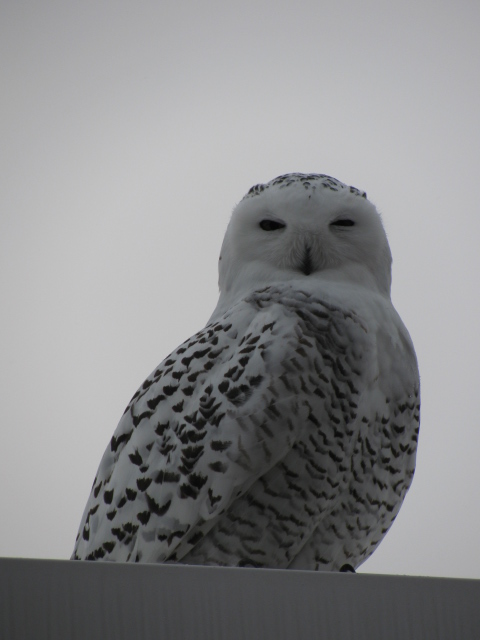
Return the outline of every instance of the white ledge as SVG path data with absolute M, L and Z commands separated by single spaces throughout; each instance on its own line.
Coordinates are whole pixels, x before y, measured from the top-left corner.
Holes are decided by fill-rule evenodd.
M 0 636 L 9 640 L 154 640 L 268 640 L 273 639 L 378 640 L 478 640 L 480 636 L 480 581 L 432 578 L 207 567 L 176 565 L 143 565 L 0 558 Z

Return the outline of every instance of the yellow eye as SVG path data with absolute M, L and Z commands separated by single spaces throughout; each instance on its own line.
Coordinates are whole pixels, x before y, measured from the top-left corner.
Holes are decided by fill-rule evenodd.
M 284 228 L 286 225 L 282 223 L 275 221 L 266 219 L 261 221 L 259 225 L 263 230 L 268 231 L 272 231 Z
M 348 219 L 339 219 L 331 223 L 331 226 L 337 226 L 341 227 L 354 226 L 355 224 L 354 220 Z

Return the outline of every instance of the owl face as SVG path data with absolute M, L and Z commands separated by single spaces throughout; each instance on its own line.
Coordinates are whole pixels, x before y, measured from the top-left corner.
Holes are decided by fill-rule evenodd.
M 374 206 L 358 192 L 345 187 L 333 190 L 320 184 L 306 187 L 302 182 L 297 181 L 285 186 L 273 185 L 243 199 L 234 211 L 223 244 L 219 268 L 221 293 L 236 290 L 245 283 L 261 285 L 290 280 L 319 281 L 331 279 L 349 281 L 378 289 L 381 294 L 389 295 L 391 280 L 391 255 L 380 217 Z

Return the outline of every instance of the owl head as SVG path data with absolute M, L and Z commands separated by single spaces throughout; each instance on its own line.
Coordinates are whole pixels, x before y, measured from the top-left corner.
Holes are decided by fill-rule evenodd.
M 220 295 L 231 302 L 254 289 L 280 282 L 301 281 L 307 287 L 329 281 L 345 282 L 375 290 L 382 295 L 390 296 L 392 259 L 386 235 L 379 214 L 364 192 L 344 184 L 326 175 L 294 173 L 280 176 L 265 184 L 254 185 L 235 208 L 224 238 L 219 261 L 219 281 Z

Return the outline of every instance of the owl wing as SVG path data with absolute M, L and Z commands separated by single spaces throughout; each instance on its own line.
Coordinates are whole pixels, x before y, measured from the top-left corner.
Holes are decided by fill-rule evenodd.
M 132 398 L 102 458 L 81 523 L 73 557 L 83 559 L 162 561 L 167 560 L 187 534 L 200 531 L 204 533 L 237 496 L 241 494 L 290 450 L 310 410 L 307 401 L 298 396 L 298 387 L 293 383 L 289 393 L 285 387 L 279 393 L 279 377 L 294 379 L 303 366 L 304 350 L 296 324 L 296 317 L 277 302 L 260 307 L 257 303 L 245 300 L 237 304 L 218 321 L 207 326 L 172 353 L 145 381 Z
M 311 463 L 332 467 L 333 475 L 343 462 L 336 462 L 330 445 L 322 446 L 322 438 L 335 437 L 336 425 L 347 419 L 351 421 L 351 443 L 355 442 L 357 425 L 348 415 L 375 372 L 369 372 L 369 333 L 354 314 L 330 307 L 306 293 L 279 286 L 257 292 L 234 306 L 218 321 L 207 326 L 178 348 L 151 374 L 132 398 L 102 459 L 82 520 L 73 558 L 155 562 L 181 559 L 215 524 L 221 514 L 291 451 L 297 442 L 302 443 L 304 455 L 312 458 Z M 339 481 L 327 497 L 331 508 L 344 488 Z M 337 453 L 345 462 L 350 454 L 350 446 L 339 445 Z

